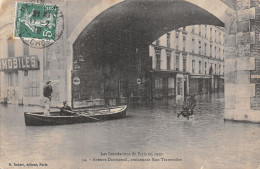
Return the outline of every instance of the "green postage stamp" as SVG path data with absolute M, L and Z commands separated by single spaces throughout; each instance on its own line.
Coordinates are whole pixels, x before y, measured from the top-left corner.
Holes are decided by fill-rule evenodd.
M 16 7 L 15 27 L 14 32 L 14 37 L 33 39 L 48 40 L 54 41 L 56 37 L 58 29 L 57 23 L 58 21 L 58 16 L 59 6 L 53 5 L 47 5 L 39 4 L 27 3 L 17 2 Z

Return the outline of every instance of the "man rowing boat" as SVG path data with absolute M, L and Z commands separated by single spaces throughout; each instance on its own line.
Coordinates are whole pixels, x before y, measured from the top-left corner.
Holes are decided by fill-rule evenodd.
M 188 117 L 194 114 L 194 109 L 196 105 L 196 101 L 197 102 L 195 98 L 195 94 L 192 95 L 189 95 L 184 102 L 183 106 L 182 107 L 183 111 L 182 109 L 181 113 L 180 113 L 176 116 L 179 117 L 181 115 L 184 117 L 187 117 L 188 120 L 190 118 Z
M 68 107 L 67 101 L 64 101 L 63 103 L 63 107 L 60 108 L 61 115 L 64 116 L 72 115 L 74 113 L 70 113 L 72 112 L 72 109 L 69 105 Z

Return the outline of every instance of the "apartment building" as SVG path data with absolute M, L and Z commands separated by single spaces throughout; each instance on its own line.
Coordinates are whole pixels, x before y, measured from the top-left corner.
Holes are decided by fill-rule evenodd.
M 152 68 L 150 71 L 150 77 L 153 81 L 151 94 L 154 99 L 159 99 L 168 100 L 173 97 L 177 101 L 182 101 L 185 95 L 190 94 L 201 94 L 224 91 L 224 54 L 225 56 L 224 45 L 225 34 L 223 28 L 218 27 L 211 25 L 195 25 L 191 26 L 183 27 L 163 35 L 149 46 L 149 54 L 152 61 Z

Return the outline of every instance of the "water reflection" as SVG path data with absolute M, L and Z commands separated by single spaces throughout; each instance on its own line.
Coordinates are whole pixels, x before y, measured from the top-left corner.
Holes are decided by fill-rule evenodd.
M 107 121 L 98 123 L 91 123 L 57 126 L 33 127 L 26 127 L 24 123 L 23 112 L 39 110 L 39 107 L 33 107 L 10 105 L 6 106 L 0 105 L 1 110 L 0 117 L 1 136 L 0 153 L 0 166 L 8 168 L 8 162 L 32 162 L 36 163 L 41 162 L 47 162 L 50 168 L 88 168 L 92 165 L 96 168 L 117 168 L 121 165 L 126 168 L 157 168 L 162 165 L 171 168 L 200 168 L 236 168 L 257 168 L 260 163 L 259 156 L 260 158 L 259 124 L 224 122 L 223 117 L 224 101 L 223 94 L 197 96 L 198 104 L 195 110 L 195 118 L 191 120 L 181 120 L 176 117 L 179 110 L 177 106 L 161 107 L 156 107 L 130 106 L 128 110 L 128 117 L 120 120 Z M 165 163 L 147 162 L 130 163 L 124 162 L 112 162 L 108 163 L 88 161 L 82 163 L 82 159 L 100 158 L 100 152 L 134 152 L 160 152 L 164 153 L 164 157 L 175 158 L 181 158 L 182 162 L 163 162 Z

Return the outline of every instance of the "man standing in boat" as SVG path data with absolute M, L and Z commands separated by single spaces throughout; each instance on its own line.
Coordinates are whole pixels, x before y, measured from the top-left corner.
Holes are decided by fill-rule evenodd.
M 43 89 L 44 100 L 45 104 L 45 108 L 44 115 L 49 116 L 50 114 L 50 107 L 51 99 L 51 95 L 53 91 L 52 87 L 50 83 L 52 82 L 50 80 L 46 82 L 46 84 Z

